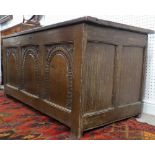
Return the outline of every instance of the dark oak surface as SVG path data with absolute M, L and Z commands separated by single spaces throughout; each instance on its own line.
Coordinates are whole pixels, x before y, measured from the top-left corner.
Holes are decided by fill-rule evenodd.
M 14 34 L 14 33 L 18 33 L 26 30 L 32 29 L 38 27 L 38 26 L 32 24 L 20 23 L 18 24 L 8 28 L 1 31 L 1 37 L 2 37 Z M 3 57 L 3 52 L 1 58 L 1 62 L 2 76 L 2 80 L 1 84 L 3 85 L 4 78 L 3 75 L 3 63 L 2 65 L 3 59 L 2 61 Z
M 147 33 L 153 33 L 153 31 L 101 20 L 90 17 L 85 17 L 78 19 L 28 31 L 8 36 L 3 38 L 3 50 L 4 58 L 3 62 L 4 66 L 5 84 L 5 93 L 12 96 L 25 103 L 65 124 L 70 127 L 74 136 L 80 137 L 84 131 L 104 125 L 109 123 L 140 114 L 142 107 L 142 97 L 144 84 L 145 66 L 145 60 L 147 48 Z
M 54 24 L 47 26 L 42 27 L 40 28 L 36 28 L 32 30 L 28 30 L 23 32 L 20 32 L 16 34 L 9 35 L 4 37 L 5 38 L 21 35 L 26 34 L 37 32 L 38 32 L 50 29 L 57 28 L 61 27 L 74 25 L 83 23 L 92 24 L 104 27 L 109 27 L 122 30 L 126 30 L 128 31 L 142 33 L 146 34 L 150 34 L 154 33 L 154 31 L 149 29 L 139 28 L 140 27 L 131 26 L 124 24 L 113 22 L 101 19 L 95 18 L 90 16 L 87 16 L 79 18 L 66 21 Z

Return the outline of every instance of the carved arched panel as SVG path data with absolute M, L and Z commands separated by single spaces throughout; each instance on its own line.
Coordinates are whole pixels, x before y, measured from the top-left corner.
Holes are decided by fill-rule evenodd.
M 22 84 L 21 88 L 27 92 L 35 95 L 38 95 L 39 79 L 39 64 L 38 53 L 38 49 L 35 45 L 33 48 L 33 46 L 31 47 L 24 47 L 22 50 L 22 55 L 23 59 L 22 64 Z
M 46 84 L 46 98 L 50 101 L 61 106 L 71 109 L 72 95 L 72 51 L 73 49 L 71 44 L 67 44 L 69 45 L 52 45 L 48 47 L 48 52 L 46 62 L 46 74 L 45 72 L 46 80 L 45 78 Z
M 63 55 L 59 54 L 58 54 L 54 56 L 51 61 L 50 66 L 49 82 L 50 90 L 49 89 L 50 93 L 50 100 L 52 100 L 52 102 L 56 103 L 62 106 L 65 106 L 66 102 L 67 90 L 68 81 L 67 80 L 67 64 L 65 59 Z
M 15 48 L 8 48 L 7 51 L 7 78 L 6 83 L 7 83 L 13 86 L 17 86 L 18 78 L 18 70 L 17 55 L 17 49 Z

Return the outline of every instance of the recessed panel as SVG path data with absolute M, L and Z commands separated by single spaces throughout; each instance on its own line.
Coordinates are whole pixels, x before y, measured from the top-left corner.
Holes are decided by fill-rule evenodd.
M 36 76 L 35 67 L 35 63 L 34 56 L 30 54 L 28 54 L 25 60 L 24 67 L 24 89 L 28 92 L 32 94 L 36 94 L 37 93 L 36 90 L 37 92 L 37 87 L 36 82 L 37 84 Z
M 97 43 L 89 42 L 87 46 L 87 48 L 83 64 L 84 67 L 83 72 L 83 100 L 85 107 L 85 112 L 97 111 L 99 110 L 106 109 L 110 107 L 112 107 L 112 97 L 113 83 L 114 63 L 115 51 L 115 47 L 116 46 L 102 43 Z
M 67 68 L 67 64 L 65 59 L 63 55 L 59 54 L 58 54 L 54 56 L 51 61 L 50 66 L 49 82 L 50 88 L 50 100 L 54 103 L 58 104 L 65 107 L 67 99 L 67 89 L 68 85 Z
M 16 56 L 12 53 L 10 53 L 9 57 L 8 55 L 7 68 L 7 83 L 13 86 L 17 86 L 17 71 Z
M 119 105 L 124 105 L 134 103 L 140 101 L 141 87 L 143 61 L 143 48 L 137 47 L 123 47 L 123 49 L 120 59 L 121 57 L 120 64 L 120 70 L 119 89 L 119 94 L 118 99 Z

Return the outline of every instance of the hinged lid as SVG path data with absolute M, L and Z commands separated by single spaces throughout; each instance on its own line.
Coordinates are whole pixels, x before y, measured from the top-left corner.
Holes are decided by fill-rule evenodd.
M 7 38 L 15 36 L 37 32 L 43 31 L 55 28 L 68 26 L 77 24 L 84 23 L 96 25 L 103 27 L 109 27 L 117 29 L 125 30 L 133 32 L 141 33 L 146 34 L 152 34 L 155 32 L 152 30 L 146 29 L 133 26 L 131 26 L 127 25 L 114 22 L 109 21 L 96 18 L 88 16 L 84 17 L 83 17 L 67 21 L 58 23 L 43 27 L 39 28 L 35 28 L 30 30 L 27 30 L 23 32 L 21 32 L 11 35 L 3 37 L 3 38 Z

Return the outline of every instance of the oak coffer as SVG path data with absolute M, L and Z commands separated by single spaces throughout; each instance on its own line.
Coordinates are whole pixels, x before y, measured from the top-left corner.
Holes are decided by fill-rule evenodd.
M 97 19 L 92 17 L 85 17 L 81 18 L 48 26 L 34 29 L 14 34 L 3 38 L 3 53 L 5 92 L 6 94 L 15 98 L 52 117 L 70 127 L 74 136 L 80 137 L 84 130 L 85 131 L 94 128 L 116 121 L 129 117 L 141 114 L 144 75 L 145 65 L 145 59 L 146 55 L 148 34 L 154 31 L 130 26 Z

